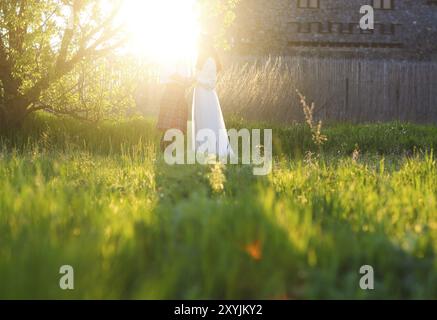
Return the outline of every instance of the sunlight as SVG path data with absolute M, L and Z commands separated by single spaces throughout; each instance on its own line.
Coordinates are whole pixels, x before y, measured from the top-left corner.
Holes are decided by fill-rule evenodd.
M 125 22 L 131 39 L 127 49 L 134 53 L 148 58 L 158 63 L 166 63 L 181 59 L 185 59 L 194 60 L 196 53 L 196 46 L 199 30 L 195 5 L 195 0 L 126 0 L 121 13 L 122 18 Z

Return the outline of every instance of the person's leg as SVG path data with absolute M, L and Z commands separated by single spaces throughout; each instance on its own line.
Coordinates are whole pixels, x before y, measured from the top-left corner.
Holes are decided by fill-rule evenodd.
M 162 134 L 160 142 L 160 148 L 163 153 L 167 147 L 171 142 L 164 141 L 164 136 L 167 129 L 176 129 L 182 131 L 186 140 L 186 133 L 187 129 L 188 113 L 188 108 L 185 97 L 185 90 L 183 87 L 176 85 L 168 85 L 161 104 L 160 112 L 158 122 L 158 128 Z

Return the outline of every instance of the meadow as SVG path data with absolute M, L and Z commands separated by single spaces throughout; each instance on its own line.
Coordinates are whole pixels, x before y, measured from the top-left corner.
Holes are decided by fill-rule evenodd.
M 271 176 L 254 177 L 250 166 L 191 165 L 171 167 L 165 164 L 158 150 L 159 138 L 152 121 L 142 118 L 94 124 L 40 114 L 28 120 L 18 134 L 0 137 L 0 298 L 111 299 L 309 299 L 321 298 L 344 299 L 437 298 L 437 167 L 434 152 L 437 146 L 437 127 L 397 123 L 362 125 L 332 124 L 322 130 L 329 139 L 320 147 L 313 144 L 310 130 L 303 124 L 277 125 L 230 120 L 229 128 L 253 127 L 274 129 L 274 168 Z M 70 264 L 74 269 L 75 290 L 65 292 L 59 288 L 59 267 Z M 375 291 L 361 291 L 359 270 L 362 265 L 372 265 L 375 271 Z

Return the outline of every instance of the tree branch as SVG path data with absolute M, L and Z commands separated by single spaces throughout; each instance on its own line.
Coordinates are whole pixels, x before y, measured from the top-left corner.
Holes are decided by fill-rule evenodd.
M 49 112 L 60 115 L 66 115 L 78 120 L 84 121 L 95 122 L 90 119 L 86 117 L 80 116 L 79 113 L 84 112 L 88 112 L 88 110 L 86 109 L 81 109 L 63 110 L 59 110 L 47 104 L 46 104 L 39 102 L 36 107 L 33 108 L 33 111 L 44 110 L 48 112 Z
M 116 42 L 116 43 L 102 49 L 98 49 L 98 47 L 113 38 L 121 29 L 112 29 L 108 28 L 115 16 L 118 9 L 121 4 L 121 0 L 118 0 L 114 9 L 107 19 L 98 27 L 94 31 L 98 33 L 102 30 L 105 30 L 96 41 L 90 46 L 86 46 L 86 40 L 82 39 L 79 49 L 75 55 L 70 60 L 66 60 L 66 56 L 68 51 L 68 47 L 74 35 L 65 32 L 63 42 L 61 49 L 56 62 L 54 68 L 38 81 L 25 95 L 25 99 L 30 103 L 38 99 L 42 91 L 47 89 L 53 81 L 58 80 L 73 70 L 75 66 L 85 58 L 91 58 L 101 57 L 122 44 L 126 40 Z

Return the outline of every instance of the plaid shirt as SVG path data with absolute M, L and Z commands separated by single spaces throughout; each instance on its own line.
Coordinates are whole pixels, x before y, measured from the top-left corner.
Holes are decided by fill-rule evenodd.
M 169 129 L 178 129 L 182 131 L 182 132 L 186 132 L 187 123 L 188 119 L 188 106 L 187 102 L 185 98 L 185 86 L 174 83 L 168 83 L 166 86 L 161 103 L 157 127 L 160 130 L 165 131 Z

